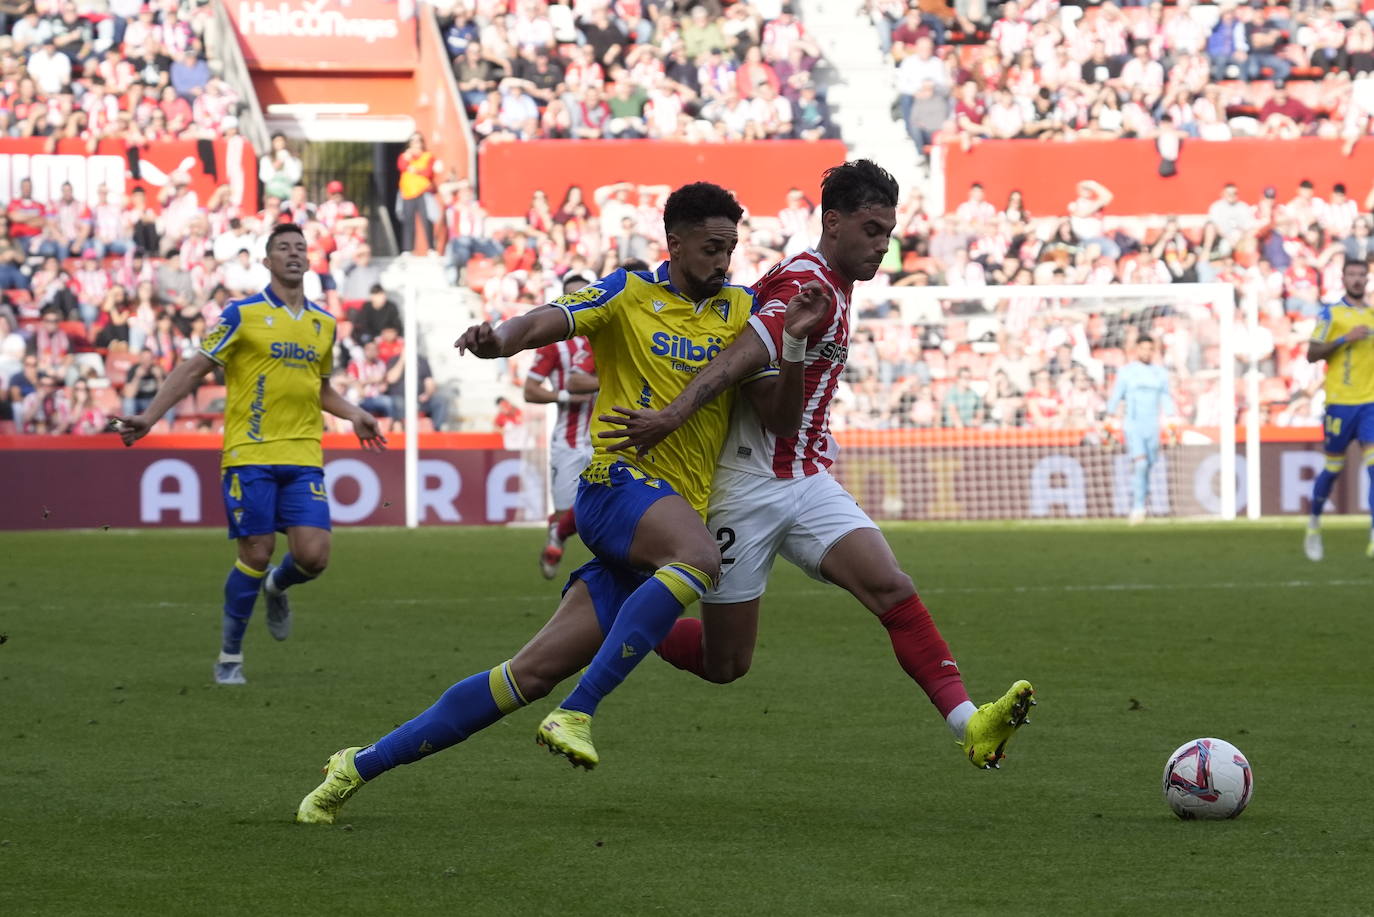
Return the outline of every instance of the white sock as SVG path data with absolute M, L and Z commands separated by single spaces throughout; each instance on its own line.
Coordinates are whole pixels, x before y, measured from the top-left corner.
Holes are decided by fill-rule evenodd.
M 242 653 L 231 654 L 221 651 L 217 661 L 220 663 L 242 663 L 244 657 Z
M 1318 530 L 1321 526 L 1321 517 L 1318 515 L 1311 515 L 1309 521 L 1309 528 L 1313 530 Z
M 275 575 L 278 568 L 272 566 L 269 570 L 264 579 L 264 591 L 272 595 L 277 595 L 284 591 L 279 588 L 275 582 Z
M 967 724 L 973 715 L 977 711 L 977 707 L 970 701 L 965 701 L 960 704 L 949 713 L 946 718 L 947 723 L 957 741 L 963 741 Z

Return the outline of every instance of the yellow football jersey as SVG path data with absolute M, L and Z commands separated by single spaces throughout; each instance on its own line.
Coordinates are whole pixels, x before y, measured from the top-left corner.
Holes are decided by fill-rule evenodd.
M 1374 403 L 1374 337 L 1367 337 L 1362 340 L 1344 344 L 1328 357 L 1324 384 L 1327 404 L 1345 405 Z M 1356 326 L 1367 325 L 1374 329 L 1374 311 L 1362 303 L 1354 304 L 1343 298 L 1339 303 L 1323 305 L 1313 339 L 1323 344 L 1341 337 Z
M 568 337 L 585 335 L 591 343 L 600 384 L 591 427 L 595 455 L 583 476 L 590 481 L 604 481 L 612 463 L 621 461 L 648 475 L 666 480 L 704 517 L 717 459 L 728 430 L 734 391 L 728 391 L 697 411 L 679 428 L 641 458 L 630 452 L 610 453 L 599 433 L 620 428 L 597 419 L 617 406 L 633 409 L 662 409 L 677 397 L 701 368 L 734 341 L 748 323 L 754 299 L 749 289 L 728 284 L 708 300 L 694 302 L 671 285 L 666 261 L 656 272 L 616 272 L 587 287 L 553 301 L 568 319 Z
M 323 466 L 320 387 L 332 372 L 336 320 L 325 310 L 308 302 L 298 316 L 268 287 L 261 294 L 229 303 L 217 323 L 203 338 L 201 352 L 224 367 L 227 391 L 222 467 L 253 465 L 286 465 Z

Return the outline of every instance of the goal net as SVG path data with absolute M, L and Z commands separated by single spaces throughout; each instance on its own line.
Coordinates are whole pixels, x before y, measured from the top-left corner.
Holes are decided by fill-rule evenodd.
M 1133 357 L 1136 340 L 1147 333 L 1157 344 L 1155 363 L 1167 369 L 1174 408 L 1149 479 L 1147 510 L 1151 516 L 1233 518 L 1237 506 L 1235 293 L 1227 283 L 1148 285 L 951 287 L 861 287 L 855 291 L 847 368 L 832 408 L 832 426 L 842 450 L 834 472 L 870 515 L 880 519 L 967 519 L 1110 518 L 1128 516 L 1132 507 L 1132 468 L 1120 426 L 1106 410 L 1118 372 Z

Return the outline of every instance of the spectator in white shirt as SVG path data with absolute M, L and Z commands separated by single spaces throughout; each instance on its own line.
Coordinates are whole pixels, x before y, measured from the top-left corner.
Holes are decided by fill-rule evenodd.
M 253 294 L 262 290 L 270 283 L 271 277 L 266 267 L 260 262 L 252 259 L 249 249 L 245 247 L 239 250 L 234 260 L 228 263 L 224 269 L 224 284 L 235 298 Z
M 29 74 L 43 93 L 48 96 L 58 95 L 66 89 L 71 77 L 71 59 L 57 51 L 51 37 L 42 42 L 38 49 L 29 55 L 26 65 Z

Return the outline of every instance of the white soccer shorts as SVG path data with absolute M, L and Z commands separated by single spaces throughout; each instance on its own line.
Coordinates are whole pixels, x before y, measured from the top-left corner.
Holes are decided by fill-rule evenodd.
M 724 604 L 748 601 L 763 596 L 775 556 L 780 555 L 817 580 L 827 583 L 819 568 L 829 549 L 851 531 L 878 528 L 852 497 L 828 472 L 798 478 L 784 479 L 721 468 L 715 475 L 707 525 L 723 552 L 720 584 L 703 598 L 703 603 Z
M 550 486 L 553 504 L 555 511 L 561 512 L 572 507 L 576 496 L 580 475 L 592 458 L 593 450 L 591 446 L 574 447 L 555 442 L 550 445 Z

